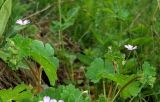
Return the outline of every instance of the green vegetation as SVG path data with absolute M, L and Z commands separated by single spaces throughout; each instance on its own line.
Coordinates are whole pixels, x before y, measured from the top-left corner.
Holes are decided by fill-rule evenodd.
M 139 102 L 160 102 L 160 82 L 158 72 L 159 74 L 160 52 L 160 27 L 160 1 L 158 0 L 0 0 L 0 71 L 0 102 L 55 102 L 56 99 L 59 102 Z

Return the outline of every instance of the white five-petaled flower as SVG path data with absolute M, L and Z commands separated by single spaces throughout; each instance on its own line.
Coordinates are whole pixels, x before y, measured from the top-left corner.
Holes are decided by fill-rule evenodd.
M 38 101 L 41 102 L 65 102 L 62 100 L 58 100 L 58 101 L 55 99 L 50 99 L 50 97 L 48 96 L 44 96 L 43 101 Z
M 30 22 L 31 21 L 27 20 L 18 19 L 16 22 L 16 24 L 22 25 L 26 25 L 30 23 Z
M 133 46 L 129 44 L 128 45 L 124 45 L 124 47 L 131 51 L 137 49 L 137 46 Z

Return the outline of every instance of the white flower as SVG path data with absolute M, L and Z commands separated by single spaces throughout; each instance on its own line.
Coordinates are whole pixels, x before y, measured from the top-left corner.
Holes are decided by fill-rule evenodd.
M 65 102 L 63 100 L 59 100 L 58 102 Z
M 128 45 L 124 45 L 124 47 L 131 51 L 132 50 L 138 49 L 137 48 L 137 46 L 133 46 L 129 44 Z
M 50 102 L 57 102 L 57 100 L 55 99 L 51 99 Z
M 50 97 L 49 96 L 45 96 L 43 99 L 43 102 L 50 102 Z
M 57 100 L 55 99 L 50 99 L 50 97 L 48 96 L 44 96 L 43 101 L 38 101 L 41 102 L 57 102 Z M 63 100 L 59 100 L 58 102 L 65 102 Z
M 30 22 L 31 21 L 27 20 L 18 19 L 16 22 L 16 24 L 22 25 L 26 25 L 30 23 Z

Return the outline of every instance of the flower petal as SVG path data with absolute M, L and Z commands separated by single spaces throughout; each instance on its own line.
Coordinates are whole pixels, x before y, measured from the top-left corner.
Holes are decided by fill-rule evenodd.
M 131 50 L 129 51 L 137 49 L 137 46 L 133 47 L 132 45 L 128 44 L 129 45 L 124 45 L 125 48 L 127 48 L 127 50 Z
M 128 49 L 128 45 L 124 45 L 124 47 Z
M 49 96 L 45 96 L 43 99 L 44 102 L 50 102 L 50 97 Z
M 137 46 L 136 46 L 132 48 L 134 49 L 133 50 L 137 49 Z
M 51 99 L 50 102 L 57 102 L 57 100 L 55 99 Z
M 31 21 L 27 20 L 18 19 L 16 22 L 16 24 L 23 25 L 29 24 L 30 22 Z
M 28 20 L 24 20 L 23 23 L 25 25 L 30 23 L 30 21 Z
M 18 24 L 22 25 L 23 23 L 24 22 L 20 19 L 19 18 L 16 22 L 16 24 Z
M 65 102 L 63 100 L 59 100 L 58 102 Z

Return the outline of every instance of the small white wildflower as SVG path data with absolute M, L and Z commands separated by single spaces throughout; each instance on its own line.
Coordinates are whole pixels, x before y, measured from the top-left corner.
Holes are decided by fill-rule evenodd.
M 50 102 L 57 102 L 57 100 L 55 99 L 51 99 Z
M 43 102 L 50 102 L 50 97 L 49 96 L 45 96 L 43 99 Z
M 137 49 L 137 46 L 133 46 L 129 44 L 128 45 L 124 45 L 124 47 L 131 51 Z
M 57 100 L 55 99 L 50 99 L 50 97 L 48 96 L 44 96 L 43 101 L 38 101 L 41 102 L 57 102 Z M 58 102 L 65 102 L 62 100 L 58 100 Z
M 59 100 L 58 102 L 65 102 L 63 100 Z
M 30 23 L 30 22 L 31 21 L 27 20 L 18 19 L 16 22 L 16 24 L 22 25 L 26 25 Z

